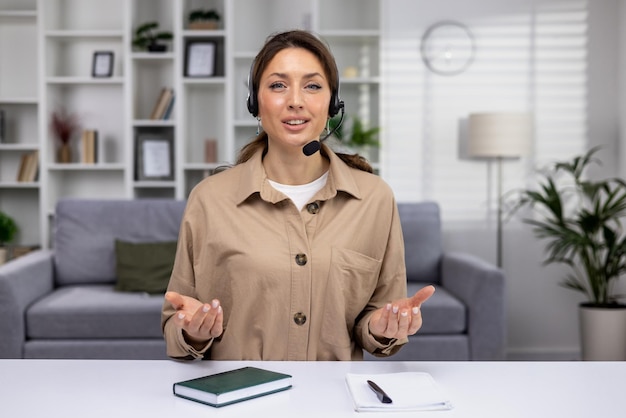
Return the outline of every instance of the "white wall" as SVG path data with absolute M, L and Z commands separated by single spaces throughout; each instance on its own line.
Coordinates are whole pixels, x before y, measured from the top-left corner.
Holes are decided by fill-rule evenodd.
M 618 86 L 615 90 L 619 93 L 619 108 L 618 119 L 620 120 L 619 127 L 620 134 L 619 149 L 616 155 L 619 161 L 619 173 L 621 177 L 626 177 L 626 144 L 626 138 L 623 137 L 626 132 L 626 74 L 622 70 L 619 74 Z M 626 69 L 626 0 L 619 0 L 619 11 L 616 15 L 618 22 L 618 36 L 619 42 L 617 50 L 618 58 L 618 69 Z
M 542 267 L 543 245 L 535 240 L 528 229 L 516 223 L 505 224 L 503 247 L 503 266 L 507 279 L 508 313 L 508 354 L 511 359 L 572 359 L 578 357 L 578 303 L 582 301 L 582 296 L 557 285 L 565 269 L 557 266 Z M 626 0 L 590 0 L 589 5 L 589 21 L 587 66 L 587 145 L 604 144 L 604 149 L 600 155 L 605 165 L 593 174 L 616 175 L 619 171 L 619 81 L 626 92 L 626 75 L 619 77 L 620 26 L 625 26 L 620 16 L 626 16 L 623 5 Z M 397 41 L 404 36 L 407 42 L 418 45 L 415 36 L 425 24 L 444 19 L 456 19 L 475 18 L 481 9 L 506 8 L 512 12 L 529 9 L 532 3 L 527 0 L 464 0 L 438 2 L 415 0 L 387 0 L 384 30 Z M 390 183 L 401 200 L 409 200 L 415 196 L 419 197 L 419 191 L 407 189 L 416 186 L 414 180 L 415 171 L 411 172 L 410 160 L 420 153 L 414 119 L 400 118 L 402 102 L 388 94 L 384 95 L 383 120 L 394 133 L 389 145 L 383 150 L 387 161 L 393 161 Z M 445 245 L 448 250 L 469 252 L 495 263 L 495 228 L 488 225 L 464 225 L 444 221 Z M 387 54 L 383 66 L 394 66 L 394 57 Z M 405 164 L 405 172 L 399 173 L 401 163 Z M 561 0 L 565 2 L 578 0 Z

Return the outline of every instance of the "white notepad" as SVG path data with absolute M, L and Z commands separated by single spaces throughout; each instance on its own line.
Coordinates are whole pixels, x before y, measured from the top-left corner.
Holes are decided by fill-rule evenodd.
M 369 411 L 404 411 L 445 410 L 452 409 L 452 405 L 448 397 L 435 381 L 430 374 L 423 372 L 402 372 L 398 373 L 378 374 L 346 374 L 346 382 L 354 404 L 355 410 L 360 412 Z M 368 385 L 367 380 L 372 380 L 381 387 L 392 400 L 392 403 L 386 404 L 382 403 Z

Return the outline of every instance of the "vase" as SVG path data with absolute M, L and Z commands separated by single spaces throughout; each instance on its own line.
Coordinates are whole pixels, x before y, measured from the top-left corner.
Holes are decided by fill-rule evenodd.
M 149 52 L 166 52 L 167 50 L 167 45 L 163 44 L 154 43 L 149 45 L 148 46 L 147 48 Z
M 582 360 L 589 361 L 626 361 L 626 305 L 617 305 L 614 307 L 599 307 L 582 304 L 579 309 L 580 318 L 580 331 L 582 355 Z
M 72 154 L 70 145 L 66 143 L 64 143 L 59 147 L 58 152 L 57 161 L 60 163 L 70 163 L 72 159 Z

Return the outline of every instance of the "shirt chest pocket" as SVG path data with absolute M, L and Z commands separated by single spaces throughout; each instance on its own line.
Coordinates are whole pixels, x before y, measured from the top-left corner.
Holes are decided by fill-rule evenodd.
M 331 256 L 330 270 L 326 288 L 324 318 L 324 329 L 323 338 L 326 342 L 341 346 L 350 346 L 354 325 L 358 316 L 367 305 L 377 285 L 382 262 L 370 257 L 352 250 L 333 248 Z

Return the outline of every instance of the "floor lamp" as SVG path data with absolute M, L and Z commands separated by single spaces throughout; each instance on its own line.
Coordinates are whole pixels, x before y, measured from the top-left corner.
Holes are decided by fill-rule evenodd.
M 501 205 L 502 187 L 502 163 L 504 159 L 517 158 L 528 153 L 531 141 L 532 127 L 531 115 L 527 113 L 475 113 L 469 115 L 468 155 L 472 157 L 478 157 L 496 161 L 497 165 L 497 266 L 502 268 L 502 209 Z

